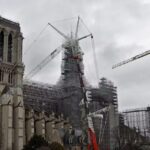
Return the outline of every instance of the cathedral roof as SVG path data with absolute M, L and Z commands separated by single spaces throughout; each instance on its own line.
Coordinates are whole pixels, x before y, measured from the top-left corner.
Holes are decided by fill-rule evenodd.
M 63 98 L 63 96 L 59 89 L 53 88 L 53 86 L 51 85 L 41 83 L 37 82 L 29 81 L 25 81 L 23 85 L 23 93 L 24 103 L 26 108 L 33 108 L 34 110 L 41 111 L 41 109 L 44 109 L 44 111 L 51 112 L 55 112 L 57 108 L 57 104 L 59 99 L 60 101 L 62 96 Z
M 20 31 L 20 27 L 19 23 L 15 22 L 11 20 L 9 20 L 5 18 L 4 19 L 1 15 L 0 17 L 1 26 L 2 25 L 5 27 L 10 27 L 8 28 L 14 29 L 18 31 Z

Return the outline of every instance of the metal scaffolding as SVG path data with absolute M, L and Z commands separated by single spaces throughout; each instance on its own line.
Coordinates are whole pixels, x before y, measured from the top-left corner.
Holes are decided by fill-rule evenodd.
M 127 110 L 122 112 L 123 122 L 124 120 L 124 125 L 125 125 L 131 128 L 131 129 L 135 129 L 137 133 L 138 133 L 142 136 L 146 138 L 146 139 L 150 141 L 150 107 L 146 107 L 146 108 L 133 109 Z

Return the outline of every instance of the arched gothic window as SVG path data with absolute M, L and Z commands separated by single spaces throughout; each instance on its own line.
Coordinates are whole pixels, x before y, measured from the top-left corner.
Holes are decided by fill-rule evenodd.
M 3 59 L 3 55 L 4 43 L 4 34 L 2 30 L 0 33 L 0 61 L 4 60 Z
M 13 74 L 11 72 L 8 77 L 8 83 L 12 84 L 13 82 Z
M 8 62 L 12 62 L 12 36 L 13 35 L 9 34 L 8 39 L 8 53 L 7 60 Z
M 3 72 L 0 68 L 0 82 L 4 81 L 3 80 Z

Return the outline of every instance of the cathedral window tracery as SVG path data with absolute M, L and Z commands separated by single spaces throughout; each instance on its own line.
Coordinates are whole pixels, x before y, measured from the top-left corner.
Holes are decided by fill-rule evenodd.
M 11 85 L 13 82 L 13 77 L 12 73 L 10 73 L 9 72 L 8 81 Z
M 12 62 L 12 36 L 13 35 L 9 34 L 8 39 L 8 53 L 7 60 L 8 62 Z
M 3 55 L 4 43 L 4 34 L 2 30 L 0 33 L 0 61 L 4 60 L 3 59 Z
M 0 82 L 4 81 L 3 80 L 3 72 L 4 71 L 0 70 Z

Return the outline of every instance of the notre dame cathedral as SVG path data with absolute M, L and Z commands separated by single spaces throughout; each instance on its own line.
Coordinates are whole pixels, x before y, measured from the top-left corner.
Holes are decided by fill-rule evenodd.
M 76 129 L 80 130 L 80 111 L 79 104 L 82 98 L 81 90 L 79 85 L 78 74 L 74 66 L 74 62 L 69 58 L 69 54 L 64 52 L 65 56 L 62 61 L 62 65 L 63 65 L 60 79 L 56 85 L 45 84 L 31 81 L 27 81 L 23 80 L 24 70 L 25 67 L 22 61 L 22 48 L 23 36 L 21 32 L 20 25 L 17 23 L 4 18 L 0 16 L 0 150 L 21 150 L 34 134 L 41 135 L 49 142 L 57 141 L 63 145 L 62 134 L 59 133 L 63 129 L 67 129 L 71 126 Z M 90 106 L 91 111 L 97 110 L 111 104 L 113 109 L 109 111 L 107 116 L 105 121 L 107 125 L 103 124 L 106 128 L 103 135 L 105 140 L 101 144 L 104 149 L 109 146 L 111 150 L 115 143 L 114 139 L 111 135 L 112 135 L 112 128 L 118 126 L 117 111 L 117 100 L 116 87 L 110 82 L 109 82 L 104 78 L 102 78 L 98 88 L 94 88 L 87 83 L 86 88 L 92 90 L 92 98 L 94 102 Z M 99 120 L 93 120 L 95 129 L 98 137 L 99 135 Z M 102 100 L 101 102 L 101 96 L 107 99 L 105 104 Z M 75 82 L 68 84 L 74 80 Z M 72 65 L 68 65 L 69 62 Z M 83 72 L 84 75 L 84 69 Z

